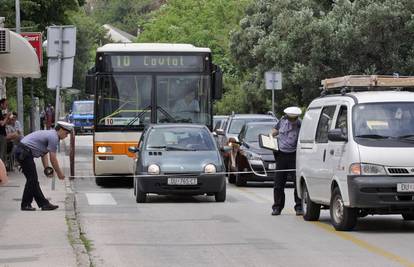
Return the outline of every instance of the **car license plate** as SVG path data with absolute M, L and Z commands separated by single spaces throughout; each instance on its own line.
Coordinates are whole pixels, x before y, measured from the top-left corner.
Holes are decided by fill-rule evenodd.
M 168 185 L 197 185 L 197 178 L 168 178 Z
M 276 164 L 274 163 L 269 163 L 268 168 L 269 169 L 274 170 L 272 169 L 276 169 Z
M 398 183 L 397 186 L 397 192 L 414 192 L 414 183 Z

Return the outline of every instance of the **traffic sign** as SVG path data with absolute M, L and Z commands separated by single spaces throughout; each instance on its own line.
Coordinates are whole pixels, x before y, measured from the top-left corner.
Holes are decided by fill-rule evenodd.
M 42 40 L 42 33 L 38 32 L 22 32 L 21 35 L 23 37 L 33 46 L 38 57 L 40 66 L 43 66 L 43 59 Z
M 76 27 L 70 25 L 68 26 L 49 26 L 47 32 L 47 55 L 49 58 L 54 57 L 58 57 L 60 56 L 64 58 L 73 57 L 75 56 L 76 48 Z M 62 49 L 60 43 L 62 40 Z
M 62 88 L 68 88 L 72 87 L 73 77 L 73 73 L 74 57 L 61 60 L 61 65 L 58 58 L 49 58 L 48 61 L 47 86 L 47 88 L 54 90 L 58 87 Z
M 282 73 L 280 72 L 272 71 L 269 71 L 265 72 L 265 81 L 266 89 L 269 90 L 281 90 L 282 88 Z

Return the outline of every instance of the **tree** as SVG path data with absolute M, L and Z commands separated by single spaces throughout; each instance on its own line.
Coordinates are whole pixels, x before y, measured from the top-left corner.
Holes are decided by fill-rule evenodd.
M 383 1 L 367 0 L 350 1 L 340 0 L 334 2 L 310 0 L 260 0 L 249 6 L 245 16 L 240 22 L 240 30 L 236 30 L 231 37 L 231 54 L 240 67 L 240 71 L 245 74 L 245 85 L 249 86 L 248 94 L 250 109 L 255 110 L 259 103 L 264 102 L 263 98 L 269 98 L 263 90 L 264 86 L 263 73 L 271 69 L 280 70 L 283 74 L 283 89 L 278 98 L 278 110 L 281 111 L 285 106 L 293 104 L 303 106 L 307 105 L 317 94 L 321 79 L 329 77 L 353 74 L 390 74 L 397 72 L 408 75 L 413 73 L 413 56 L 414 20 L 411 15 L 414 11 L 414 2 L 407 0 L 387 0 Z

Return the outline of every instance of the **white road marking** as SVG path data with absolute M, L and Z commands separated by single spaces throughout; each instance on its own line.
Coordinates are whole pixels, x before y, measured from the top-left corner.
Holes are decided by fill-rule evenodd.
M 110 193 L 86 193 L 86 195 L 89 205 L 117 205 L 117 203 Z

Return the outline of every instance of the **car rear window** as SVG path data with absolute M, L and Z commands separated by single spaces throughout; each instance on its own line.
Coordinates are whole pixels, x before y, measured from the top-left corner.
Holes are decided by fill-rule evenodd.
M 202 151 L 215 150 L 214 144 L 210 134 L 206 129 L 202 128 L 191 128 L 181 127 L 179 128 L 155 128 L 150 131 L 148 135 L 148 139 L 146 143 L 146 148 L 152 150 L 150 149 L 183 150 L 196 151 L 200 150 Z
M 269 122 L 274 121 L 276 125 L 276 120 L 271 118 L 249 118 L 247 119 L 233 119 L 231 122 L 229 129 L 229 133 L 232 134 L 239 134 L 243 126 L 248 122 Z

